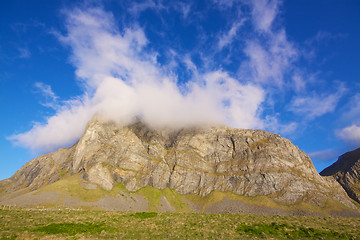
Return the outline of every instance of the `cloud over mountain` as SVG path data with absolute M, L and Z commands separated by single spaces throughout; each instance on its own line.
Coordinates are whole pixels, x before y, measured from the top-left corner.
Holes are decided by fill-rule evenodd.
M 83 87 L 84 94 L 76 100 L 64 103 L 62 107 L 58 109 L 55 115 L 48 118 L 45 124 L 35 124 L 30 131 L 12 136 L 11 139 L 17 143 L 33 149 L 40 149 L 44 151 L 50 151 L 59 146 L 67 145 L 75 141 L 81 134 L 88 120 L 96 114 L 104 118 L 125 124 L 140 116 L 152 126 L 162 126 L 179 127 L 209 123 L 226 123 L 232 126 L 244 128 L 258 128 L 263 127 L 263 122 L 259 117 L 261 104 L 265 98 L 265 94 L 262 88 L 250 83 L 242 83 L 238 80 L 230 76 L 227 72 L 220 69 L 198 73 L 196 77 L 186 83 L 185 92 L 178 86 L 177 76 L 159 64 L 156 59 L 156 52 L 145 51 L 148 41 L 141 27 L 128 27 L 120 31 L 111 13 L 107 12 L 100 8 L 76 9 L 66 13 L 66 31 L 65 35 L 57 34 L 60 41 L 71 49 L 71 62 L 76 68 L 76 74 Z M 51 88 L 40 83 L 36 86 L 54 97 L 54 92 L 49 92 Z
M 334 111 L 344 92 L 342 88 L 332 93 L 326 94 L 313 91 L 310 87 L 318 83 L 310 78 L 311 74 L 297 64 L 304 56 L 298 45 L 291 41 L 279 16 L 282 2 L 274 0 L 250 1 L 215 1 L 200 7 L 196 4 L 183 1 L 175 4 L 155 1 L 136 1 L 129 3 L 121 3 L 122 11 L 111 11 L 103 5 L 99 6 L 89 5 L 66 9 L 63 13 L 63 29 L 52 30 L 53 34 L 68 52 L 70 62 L 74 67 L 78 85 L 82 93 L 69 99 L 61 99 L 48 83 L 38 82 L 34 86 L 44 99 L 40 105 L 52 108 L 56 113 L 35 124 L 30 130 L 9 137 L 14 143 L 36 151 L 47 152 L 73 144 L 81 135 L 87 122 L 95 116 L 126 124 L 140 117 L 150 125 L 156 126 L 180 127 L 205 124 L 224 124 L 238 128 L 261 128 L 280 133 L 288 134 L 296 130 L 299 125 L 298 117 L 303 115 L 306 123 Z M 145 15 L 152 20 L 142 20 Z M 218 24 L 211 24 L 215 17 Z

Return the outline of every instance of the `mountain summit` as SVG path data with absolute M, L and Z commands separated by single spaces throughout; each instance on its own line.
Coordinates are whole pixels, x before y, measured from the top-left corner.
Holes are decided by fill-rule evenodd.
M 331 176 L 335 178 L 343 187 L 351 198 L 360 203 L 360 147 L 358 149 L 348 152 L 340 156 L 336 162 L 327 168 L 323 170 L 320 174 L 324 176 Z
M 7 203 L 23 194 L 28 194 L 41 191 L 50 186 L 59 186 L 61 181 L 76 177 L 87 190 L 96 189 L 106 192 L 113 192 L 120 184 L 125 192 L 134 194 L 144 188 L 157 189 L 158 192 L 168 188 L 177 196 L 192 196 L 205 197 L 215 193 L 228 193 L 232 196 L 254 197 L 262 196 L 278 204 L 289 205 L 302 202 L 318 206 L 324 206 L 330 201 L 339 203 L 346 208 L 356 208 L 339 184 L 331 178 L 321 177 L 315 169 L 309 157 L 289 140 L 272 133 L 260 130 L 235 129 L 224 126 L 208 126 L 201 128 L 190 128 L 178 130 L 166 129 L 154 129 L 139 121 L 127 126 L 118 126 L 117 124 L 94 119 L 89 122 L 83 135 L 74 146 L 41 156 L 27 163 L 11 177 L 0 182 L 1 194 L 0 203 Z M 65 185 L 66 191 L 70 191 L 70 185 Z M 184 202 L 191 205 L 188 200 Z

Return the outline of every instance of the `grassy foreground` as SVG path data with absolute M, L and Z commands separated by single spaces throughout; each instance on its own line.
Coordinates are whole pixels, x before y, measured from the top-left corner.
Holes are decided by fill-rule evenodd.
M 74 210 L 50 210 L 9 209 L 0 211 L 0 239 L 156 239 L 197 239 L 201 238 L 210 239 L 308 239 L 360 239 L 360 218 L 311 217 L 287 216 L 274 216 L 227 214 L 176 213 L 135 212 L 122 212 Z

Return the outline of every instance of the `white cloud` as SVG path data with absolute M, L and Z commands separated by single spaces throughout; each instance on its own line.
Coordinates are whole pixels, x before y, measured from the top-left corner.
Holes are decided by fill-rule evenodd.
M 176 2 L 175 5 L 175 9 L 179 11 L 182 15 L 185 20 L 189 15 L 189 14 L 191 11 L 191 7 L 192 7 L 190 3 L 189 4 L 181 2 Z
M 267 40 L 266 44 L 262 43 L 258 40 L 254 40 L 248 41 L 245 50 L 244 50 L 248 57 L 249 57 L 249 61 L 242 67 L 248 69 L 249 69 L 255 81 L 263 84 L 274 85 L 280 88 L 284 83 L 284 74 L 291 70 L 291 63 L 296 60 L 298 53 L 291 43 L 287 40 L 285 30 L 281 30 L 278 32 L 267 35 Z
M 251 16 L 254 28 L 256 33 L 252 39 L 247 40 L 244 50 L 249 59 L 248 61 L 243 63 L 241 67 L 241 71 L 246 72 L 250 72 L 250 76 L 257 82 L 263 85 L 274 86 L 278 88 L 282 88 L 285 82 L 284 77 L 286 74 L 296 70 L 296 66 L 293 63 L 299 58 L 299 50 L 287 39 L 287 35 L 285 29 L 280 27 L 274 28 L 272 26 L 275 19 L 279 11 L 279 0 L 251 0 L 247 2 L 250 6 L 252 11 Z M 297 75 L 295 78 L 296 81 L 291 83 L 297 88 L 301 88 L 299 78 Z
M 294 88 L 296 92 L 300 92 L 304 90 L 305 90 L 306 86 L 306 83 L 302 76 L 298 73 L 296 73 L 292 76 L 293 84 Z
M 360 93 L 358 93 L 351 97 L 351 104 L 348 105 L 347 107 L 348 107 L 347 111 L 343 114 L 342 119 L 343 121 L 350 122 L 354 124 L 360 125 Z
M 224 48 L 225 46 L 229 45 L 233 41 L 236 36 L 239 29 L 244 23 L 247 20 L 245 19 L 241 19 L 241 20 L 234 23 L 228 32 L 227 32 L 221 36 L 220 37 L 219 39 L 218 46 L 220 50 Z
M 35 82 L 34 86 L 36 90 L 34 91 L 41 93 L 45 100 L 44 102 L 41 102 L 41 105 L 55 109 L 58 107 L 57 101 L 58 97 L 53 91 L 52 92 L 51 86 L 41 82 Z
M 323 150 L 309 153 L 310 158 L 318 159 L 323 161 L 327 161 L 336 159 L 339 155 L 339 152 L 334 150 L 335 149 L 327 149 Z
M 252 13 L 253 23 L 256 29 L 260 31 L 269 32 L 271 32 L 271 27 L 274 20 L 278 13 L 278 6 L 279 4 L 277 0 L 250 0 L 250 4 L 252 7 Z
M 98 8 L 84 10 L 78 9 L 67 12 L 66 35 L 58 34 L 59 39 L 66 45 L 70 47 L 72 52 L 71 60 L 76 69 L 76 74 L 83 87 L 84 94 L 76 100 L 66 102 L 62 107 L 57 108 L 56 114 L 48 118 L 44 124 L 36 123 L 30 131 L 9 137 L 15 143 L 33 149 L 47 152 L 73 143 L 81 136 L 86 124 L 95 114 L 124 124 L 128 123 L 138 116 L 142 116 L 145 121 L 154 126 L 171 126 L 180 127 L 190 125 L 208 123 L 224 123 L 234 127 L 245 128 L 261 128 L 265 126 L 260 118 L 261 112 L 261 104 L 265 101 L 266 93 L 262 88 L 256 85 L 241 83 L 222 70 L 213 70 L 195 74 L 192 80 L 188 83 L 186 94 L 182 93 L 177 85 L 177 78 L 169 69 L 165 69 L 153 57 L 157 53 L 144 51 L 148 41 L 142 29 L 138 27 L 125 28 L 120 33 L 111 14 Z M 45 94 L 56 99 L 55 95 L 51 90 L 50 86 L 38 83 L 38 87 Z M 188 67 L 197 72 L 196 67 L 191 65 L 192 61 L 188 61 Z
M 348 37 L 348 35 L 346 34 L 340 33 L 334 34 L 329 32 L 323 31 L 318 31 L 316 35 L 314 37 L 307 40 L 306 41 L 305 43 L 308 45 L 321 44 L 325 44 L 330 40 L 334 40 Z
M 295 122 L 281 123 L 279 120 L 279 116 L 275 115 L 271 116 L 266 116 L 264 121 L 265 125 L 265 128 L 270 131 L 278 133 L 284 135 L 288 135 L 293 133 L 297 130 L 298 126 L 299 125 Z
M 236 80 L 228 76 L 228 74 L 220 71 L 215 72 L 207 73 L 204 77 L 206 81 L 206 89 L 207 98 L 214 99 L 221 110 L 220 115 L 225 117 L 221 120 L 232 127 L 247 128 L 262 128 L 265 126 L 259 116 L 261 112 L 261 105 L 265 98 L 265 91 L 259 87 L 250 84 L 248 85 L 242 85 Z
M 334 111 L 337 105 L 345 90 L 346 89 L 340 88 L 338 92 L 328 95 L 319 95 L 315 93 L 310 96 L 302 96 L 294 97 L 288 109 L 296 114 L 308 119 L 311 120 L 315 118 Z
M 238 0 L 213 0 L 213 2 L 221 7 L 226 7 L 226 8 L 230 7 L 234 6 L 232 5 Z
M 132 0 L 131 5 L 128 10 L 132 15 L 138 16 L 143 12 L 149 9 L 159 10 L 163 10 L 167 8 L 161 3 L 163 2 L 160 1 L 150 0 L 147 0 L 143 1 L 139 1 L 141 2 L 133 1 Z M 184 11 L 184 9 L 182 9 L 180 10 Z
M 344 128 L 337 132 L 337 135 L 343 140 L 349 144 L 354 146 L 359 147 L 360 145 L 360 126 L 355 124 Z
M 57 113 L 47 118 L 44 123 L 36 123 L 30 131 L 9 137 L 15 143 L 36 150 L 48 152 L 74 143 L 81 135 L 87 122 L 95 115 L 125 124 L 140 116 L 152 126 L 167 126 L 178 127 L 208 123 L 222 123 L 239 128 L 260 128 L 284 134 L 290 134 L 298 128 L 298 124 L 291 119 L 280 120 L 282 116 L 273 112 L 278 111 L 278 98 L 284 96 L 284 89 L 294 91 L 298 94 L 306 94 L 311 84 L 307 73 L 298 69 L 294 63 L 298 59 L 300 51 L 287 37 L 285 29 L 272 27 L 279 10 L 279 0 L 240 1 L 217 1 L 209 9 L 213 10 L 214 5 L 225 13 L 235 12 L 229 7 L 239 7 L 236 13 L 240 16 L 240 8 L 245 10 L 241 14 L 241 19 L 226 18 L 228 29 L 205 35 L 201 30 L 198 34 L 205 44 L 203 48 L 196 48 L 196 54 L 171 46 L 163 46 L 166 60 L 163 65 L 156 60 L 160 55 L 145 34 L 145 30 L 135 23 L 127 26 L 117 26 L 115 18 L 112 14 L 99 8 L 75 9 L 66 12 L 65 33 L 55 34 L 61 42 L 71 50 L 70 59 L 76 70 L 76 75 L 84 94 L 73 100 L 58 102 L 57 97 L 49 85 L 38 83 L 34 84 L 47 100 L 42 105 L 53 107 Z M 313 119 L 327 113 L 334 111 L 343 93 L 343 87 L 331 95 L 315 94 L 294 97 L 287 109 L 308 119 Z M 134 19 L 144 11 L 150 10 L 161 16 L 162 11 L 168 12 L 175 10 L 181 14 L 180 19 L 193 21 L 188 14 L 201 15 L 201 13 L 191 11 L 192 5 L 179 3 L 170 7 L 161 1 L 145 1 L 138 3 L 131 3 L 128 10 Z M 236 40 L 245 48 L 235 50 L 236 56 L 231 51 L 228 55 L 236 76 L 219 67 L 227 60 L 222 59 L 220 63 L 213 59 L 219 58 L 220 50 L 231 44 Z M 188 82 L 178 82 L 183 75 L 175 75 L 180 70 L 185 72 Z M 250 12 L 238 6 L 245 3 L 250 5 Z M 253 26 L 241 27 L 245 24 L 252 24 L 246 19 L 252 19 Z M 244 52 L 246 57 L 240 61 Z M 208 51 L 209 46 L 214 53 Z
M 48 152 L 56 149 L 59 147 L 63 147 L 73 143 L 77 140 L 84 130 L 86 123 L 93 115 L 92 109 L 87 108 L 88 103 L 86 102 L 73 101 L 70 106 L 67 106 L 58 111 L 56 115 L 49 118 L 45 124 L 36 123 L 30 131 L 8 137 L 8 139 L 12 141 L 16 144 L 30 149 L 34 151 Z
M 340 120 L 345 127 L 339 130 L 334 131 L 338 137 L 339 137 L 348 144 L 352 146 L 359 147 L 360 145 L 360 94 L 358 93 L 351 97 L 351 102 L 352 103 L 347 106 L 347 110 L 344 112 L 340 118 Z

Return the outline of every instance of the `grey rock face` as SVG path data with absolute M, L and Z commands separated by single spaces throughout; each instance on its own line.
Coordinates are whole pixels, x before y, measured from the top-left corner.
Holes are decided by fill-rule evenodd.
M 12 177 L 6 181 L 11 181 L 6 191 L 12 191 L 25 186 L 34 189 L 58 180 L 64 174 L 77 174 L 107 190 L 111 189 L 117 181 L 124 184 L 128 190 L 133 191 L 146 186 L 150 186 L 162 189 L 168 187 L 181 194 L 197 194 L 203 196 L 214 190 L 229 191 L 246 196 L 265 195 L 279 202 L 288 203 L 294 203 L 301 200 L 320 205 L 327 199 L 332 199 L 351 207 L 353 206 L 343 190 L 335 181 L 323 178 L 316 171 L 309 157 L 295 146 L 289 140 L 265 131 L 236 129 L 223 126 L 213 127 L 193 128 L 179 130 L 159 129 L 151 129 L 141 122 L 128 126 L 118 126 L 113 123 L 107 123 L 97 120 L 93 120 L 88 123 L 86 130 L 81 138 L 73 147 L 45 155 L 30 161 Z
M 20 189 L 24 188 L 28 188 L 31 190 L 35 190 L 45 185 L 50 184 L 59 180 L 65 175 L 70 172 L 72 164 L 73 154 L 73 148 L 68 148 L 66 149 L 61 149 L 55 152 L 41 156 L 32 160 L 28 162 L 10 178 L 0 181 L 0 189 L 6 187 L 6 192 L 11 192 Z M 7 184 L 1 184 L 1 183 L 5 182 Z
M 337 162 L 336 162 L 327 168 L 323 170 L 320 174 L 324 176 L 331 176 L 338 181 L 341 185 L 346 191 L 349 196 L 356 201 L 360 203 L 360 148 L 344 154 L 339 157 Z

